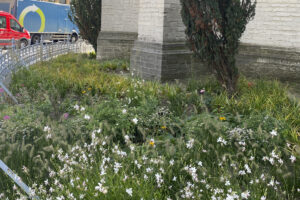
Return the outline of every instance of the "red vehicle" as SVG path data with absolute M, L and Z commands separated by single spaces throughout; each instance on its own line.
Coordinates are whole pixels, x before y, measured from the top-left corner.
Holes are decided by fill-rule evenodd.
M 25 29 L 20 24 L 14 16 L 6 12 L 2 11 L 0 11 L 0 48 L 6 47 L 12 45 L 12 39 L 14 39 L 17 46 L 22 47 L 29 45 L 31 40 L 30 33 Z

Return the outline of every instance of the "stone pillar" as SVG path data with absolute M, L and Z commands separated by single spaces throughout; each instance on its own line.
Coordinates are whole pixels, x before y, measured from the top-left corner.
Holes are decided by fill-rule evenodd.
M 134 46 L 131 52 L 131 72 L 136 75 L 144 79 L 153 79 L 161 81 L 171 81 L 175 79 L 184 79 L 192 76 L 192 53 L 189 49 L 186 44 L 185 28 L 183 24 L 180 12 L 181 10 L 181 5 L 179 0 L 140 0 L 140 5 L 138 25 L 138 39 L 135 41 Z
M 130 52 L 134 42 L 137 38 L 138 27 L 138 12 L 139 0 L 102 0 L 102 19 L 101 30 L 98 37 L 97 46 L 97 59 L 102 59 L 121 58 L 130 58 Z

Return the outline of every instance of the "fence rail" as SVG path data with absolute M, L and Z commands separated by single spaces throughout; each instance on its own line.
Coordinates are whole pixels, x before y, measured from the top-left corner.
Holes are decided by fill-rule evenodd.
M 79 41 L 75 43 L 65 42 L 52 43 L 44 44 L 42 43 L 28 46 L 21 49 L 12 48 L 8 50 L 2 54 L 0 54 L 0 88 L 3 88 L 6 93 L 10 96 L 15 103 L 17 103 L 17 101 L 12 95 L 6 87 L 4 83 L 8 84 L 8 80 L 12 72 L 16 71 L 21 68 L 29 66 L 42 61 L 47 61 L 60 55 L 63 55 L 69 53 L 88 53 L 94 50 L 93 49 L 92 46 L 83 41 Z

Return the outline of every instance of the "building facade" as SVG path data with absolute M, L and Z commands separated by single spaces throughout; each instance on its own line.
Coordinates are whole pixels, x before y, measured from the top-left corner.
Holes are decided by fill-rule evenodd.
M 98 59 L 107 59 L 115 57 L 125 57 L 130 58 L 132 73 L 146 79 L 155 79 L 163 81 L 188 78 L 194 75 L 204 75 L 208 73 L 207 68 L 193 57 L 191 52 L 186 45 L 186 38 L 184 32 L 185 28 L 182 22 L 180 13 L 181 7 L 179 0 L 102 0 L 102 27 L 98 39 Z M 246 30 L 241 40 L 241 45 L 237 59 L 237 63 L 241 72 L 248 76 L 253 76 L 276 77 L 281 80 L 300 81 L 300 0 L 257 0 L 256 16 L 248 25 Z

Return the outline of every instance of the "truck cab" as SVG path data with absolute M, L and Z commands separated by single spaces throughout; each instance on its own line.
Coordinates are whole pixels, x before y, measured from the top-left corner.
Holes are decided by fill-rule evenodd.
M 6 47 L 12 45 L 12 39 L 14 39 L 16 43 L 19 47 L 23 47 L 29 45 L 31 40 L 30 34 L 25 28 L 21 26 L 17 19 L 12 15 L 9 13 L 2 11 L 0 11 L 0 48 Z

